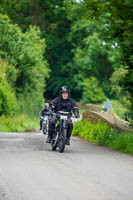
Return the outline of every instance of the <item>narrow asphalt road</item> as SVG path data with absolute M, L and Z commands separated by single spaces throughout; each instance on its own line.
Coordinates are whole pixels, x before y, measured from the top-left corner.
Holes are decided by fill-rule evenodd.
M 45 143 L 46 138 L 41 134 L 43 133 L 0 133 L 0 200 L 133 200 L 133 157 L 110 150 L 104 147 L 100 147 L 88 143 L 76 137 L 71 137 L 71 147 L 67 146 L 64 153 L 53 152 L 50 145 Z

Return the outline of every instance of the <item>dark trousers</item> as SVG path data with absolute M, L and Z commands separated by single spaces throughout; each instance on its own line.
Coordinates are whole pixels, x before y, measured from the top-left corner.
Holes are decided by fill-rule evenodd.
M 40 128 L 42 128 L 42 126 L 43 118 L 40 118 Z
M 54 128 L 57 121 L 57 117 L 55 116 L 54 116 L 50 119 L 49 124 L 49 136 L 52 136 L 52 132 Z M 67 136 L 67 138 L 70 138 L 73 128 L 73 124 L 71 119 L 68 119 L 67 123 L 68 122 Z

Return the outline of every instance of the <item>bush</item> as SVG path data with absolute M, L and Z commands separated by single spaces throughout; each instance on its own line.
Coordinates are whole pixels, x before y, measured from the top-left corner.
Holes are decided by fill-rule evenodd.
M 124 105 L 124 103 L 123 105 L 120 101 L 116 100 L 111 100 L 112 105 L 115 112 L 121 119 L 124 119 L 125 118 L 125 114 L 127 111 L 127 109 Z
M 3 115 L 3 116 L 0 117 L 0 131 L 3 132 L 21 132 L 34 130 L 38 128 L 39 124 L 38 119 L 29 118 L 27 115 L 22 115 L 14 117 L 7 117 Z
M 100 122 L 95 125 L 93 125 L 91 130 L 90 137 L 90 141 L 97 143 L 95 144 L 105 145 L 108 139 L 109 135 L 109 128 L 107 124 L 101 124 Z
M 84 123 L 82 121 L 78 121 L 78 122 L 74 124 L 73 135 L 75 135 L 75 136 L 80 134 L 83 128 Z
M 119 135 L 119 137 L 111 143 L 110 147 L 121 152 L 123 152 L 133 154 L 133 133 L 126 133 L 128 134 Z
M 8 60 L 8 64 L 3 65 L 3 75 L 5 76 L 4 81 L 4 85 L 3 82 L 1 86 L 0 97 L 0 107 L 1 111 L 0 115 L 5 114 L 10 114 L 13 110 L 15 111 L 14 107 L 12 103 L 14 97 L 14 104 L 16 106 L 15 95 L 17 99 L 17 103 L 19 106 L 19 112 L 21 113 L 23 112 L 34 115 L 38 113 L 44 101 L 43 93 L 45 92 L 46 80 L 49 71 L 47 62 L 44 56 L 45 52 L 45 40 L 40 37 L 41 34 L 39 28 L 34 26 L 30 26 L 28 30 L 24 34 L 18 25 L 12 23 L 8 16 L 0 14 L 0 57 L 4 60 Z M 1 59 L 0 62 L 1 65 Z M 0 74 L 1 76 L 1 71 Z
M 29 94 L 25 93 L 21 95 L 18 96 L 18 101 L 19 109 L 18 114 L 20 113 L 24 113 L 30 117 L 38 116 L 39 113 L 42 108 L 43 106 L 44 108 L 44 99 L 42 94 L 38 94 L 40 95 L 38 96 L 37 97 L 38 93 L 37 91 L 35 95 L 35 93 Z
M 127 133 L 121 134 L 116 130 L 111 128 L 106 124 L 100 123 L 94 124 L 90 122 L 83 120 L 85 121 L 81 121 L 77 122 L 74 124 L 73 135 L 78 135 L 82 137 L 86 140 L 93 143 L 100 145 L 104 145 L 116 150 L 127 153 L 133 154 L 133 133 Z
M 10 69 L 13 67 L 7 63 L 9 62 L 6 62 L 0 59 L 0 115 L 4 114 L 7 115 L 11 115 L 15 114 L 16 110 L 17 112 L 18 107 L 16 99 L 15 93 L 12 87 L 10 86 L 13 85 L 8 83 L 12 80 L 10 79 L 9 81 L 8 76 L 9 72 L 10 74 L 9 69 Z M 13 74 L 11 77 L 13 78 Z
M 15 83 L 15 87 L 17 91 L 18 92 L 22 93 L 23 91 L 32 92 L 38 90 L 43 90 L 45 86 L 45 79 L 48 75 L 48 65 L 45 59 L 44 60 L 45 47 L 46 47 L 45 43 L 45 39 L 41 39 L 40 35 L 41 35 L 39 28 L 31 26 L 29 28 L 27 32 L 23 33 L 18 25 L 14 24 L 12 24 L 11 20 L 6 16 L 0 14 L 0 53 L 4 56 L 2 57 L 8 58 L 10 64 L 12 64 L 18 71 L 18 72 Z
M 86 140 L 97 144 L 101 144 L 101 145 L 106 143 L 106 141 L 109 135 L 109 128 L 107 124 L 101 124 L 100 122 L 96 124 L 94 124 L 90 122 L 83 120 L 85 121 L 80 121 L 74 124 L 73 135 L 78 135 L 82 137 Z
M 14 115 L 17 110 L 17 103 L 16 98 L 14 93 L 10 88 L 10 87 L 6 81 L 2 81 L 2 84 L 0 81 L 0 115 L 4 114 L 7 115 Z
M 131 124 L 129 125 L 133 126 L 133 110 L 129 110 L 131 111 L 127 111 L 125 114 L 125 120 L 126 120 Z
M 91 77 L 86 79 L 85 78 L 83 85 L 83 89 L 82 102 L 86 104 L 87 103 L 102 103 L 105 99 L 106 101 L 106 97 L 103 92 L 102 88 L 99 87 L 99 83 L 97 79 L 95 77 Z

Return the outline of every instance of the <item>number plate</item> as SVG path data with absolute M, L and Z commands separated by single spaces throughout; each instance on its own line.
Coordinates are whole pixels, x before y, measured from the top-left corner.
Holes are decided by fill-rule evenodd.
M 67 116 L 64 116 L 62 115 L 61 114 L 60 119 L 67 120 Z
M 43 121 L 46 123 L 48 121 L 48 117 L 44 117 Z

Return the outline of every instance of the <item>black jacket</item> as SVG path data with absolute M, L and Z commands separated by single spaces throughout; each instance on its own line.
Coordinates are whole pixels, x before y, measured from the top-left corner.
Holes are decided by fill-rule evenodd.
M 62 97 L 58 97 L 56 98 L 55 99 L 51 101 L 51 105 L 55 107 L 54 108 L 55 112 L 62 111 L 70 112 L 73 111 L 73 113 L 78 112 L 80 111 L 78 110 L 76 102 L 71 98 L 65 99 L 60 98 Z
M 44 117 L 46 115 L 50 115 L 51 113 L 51 109 L 48 110 L 44 108 L 44 109 L 41 110 L 39 114 L 39 117 L 43 116 Z

